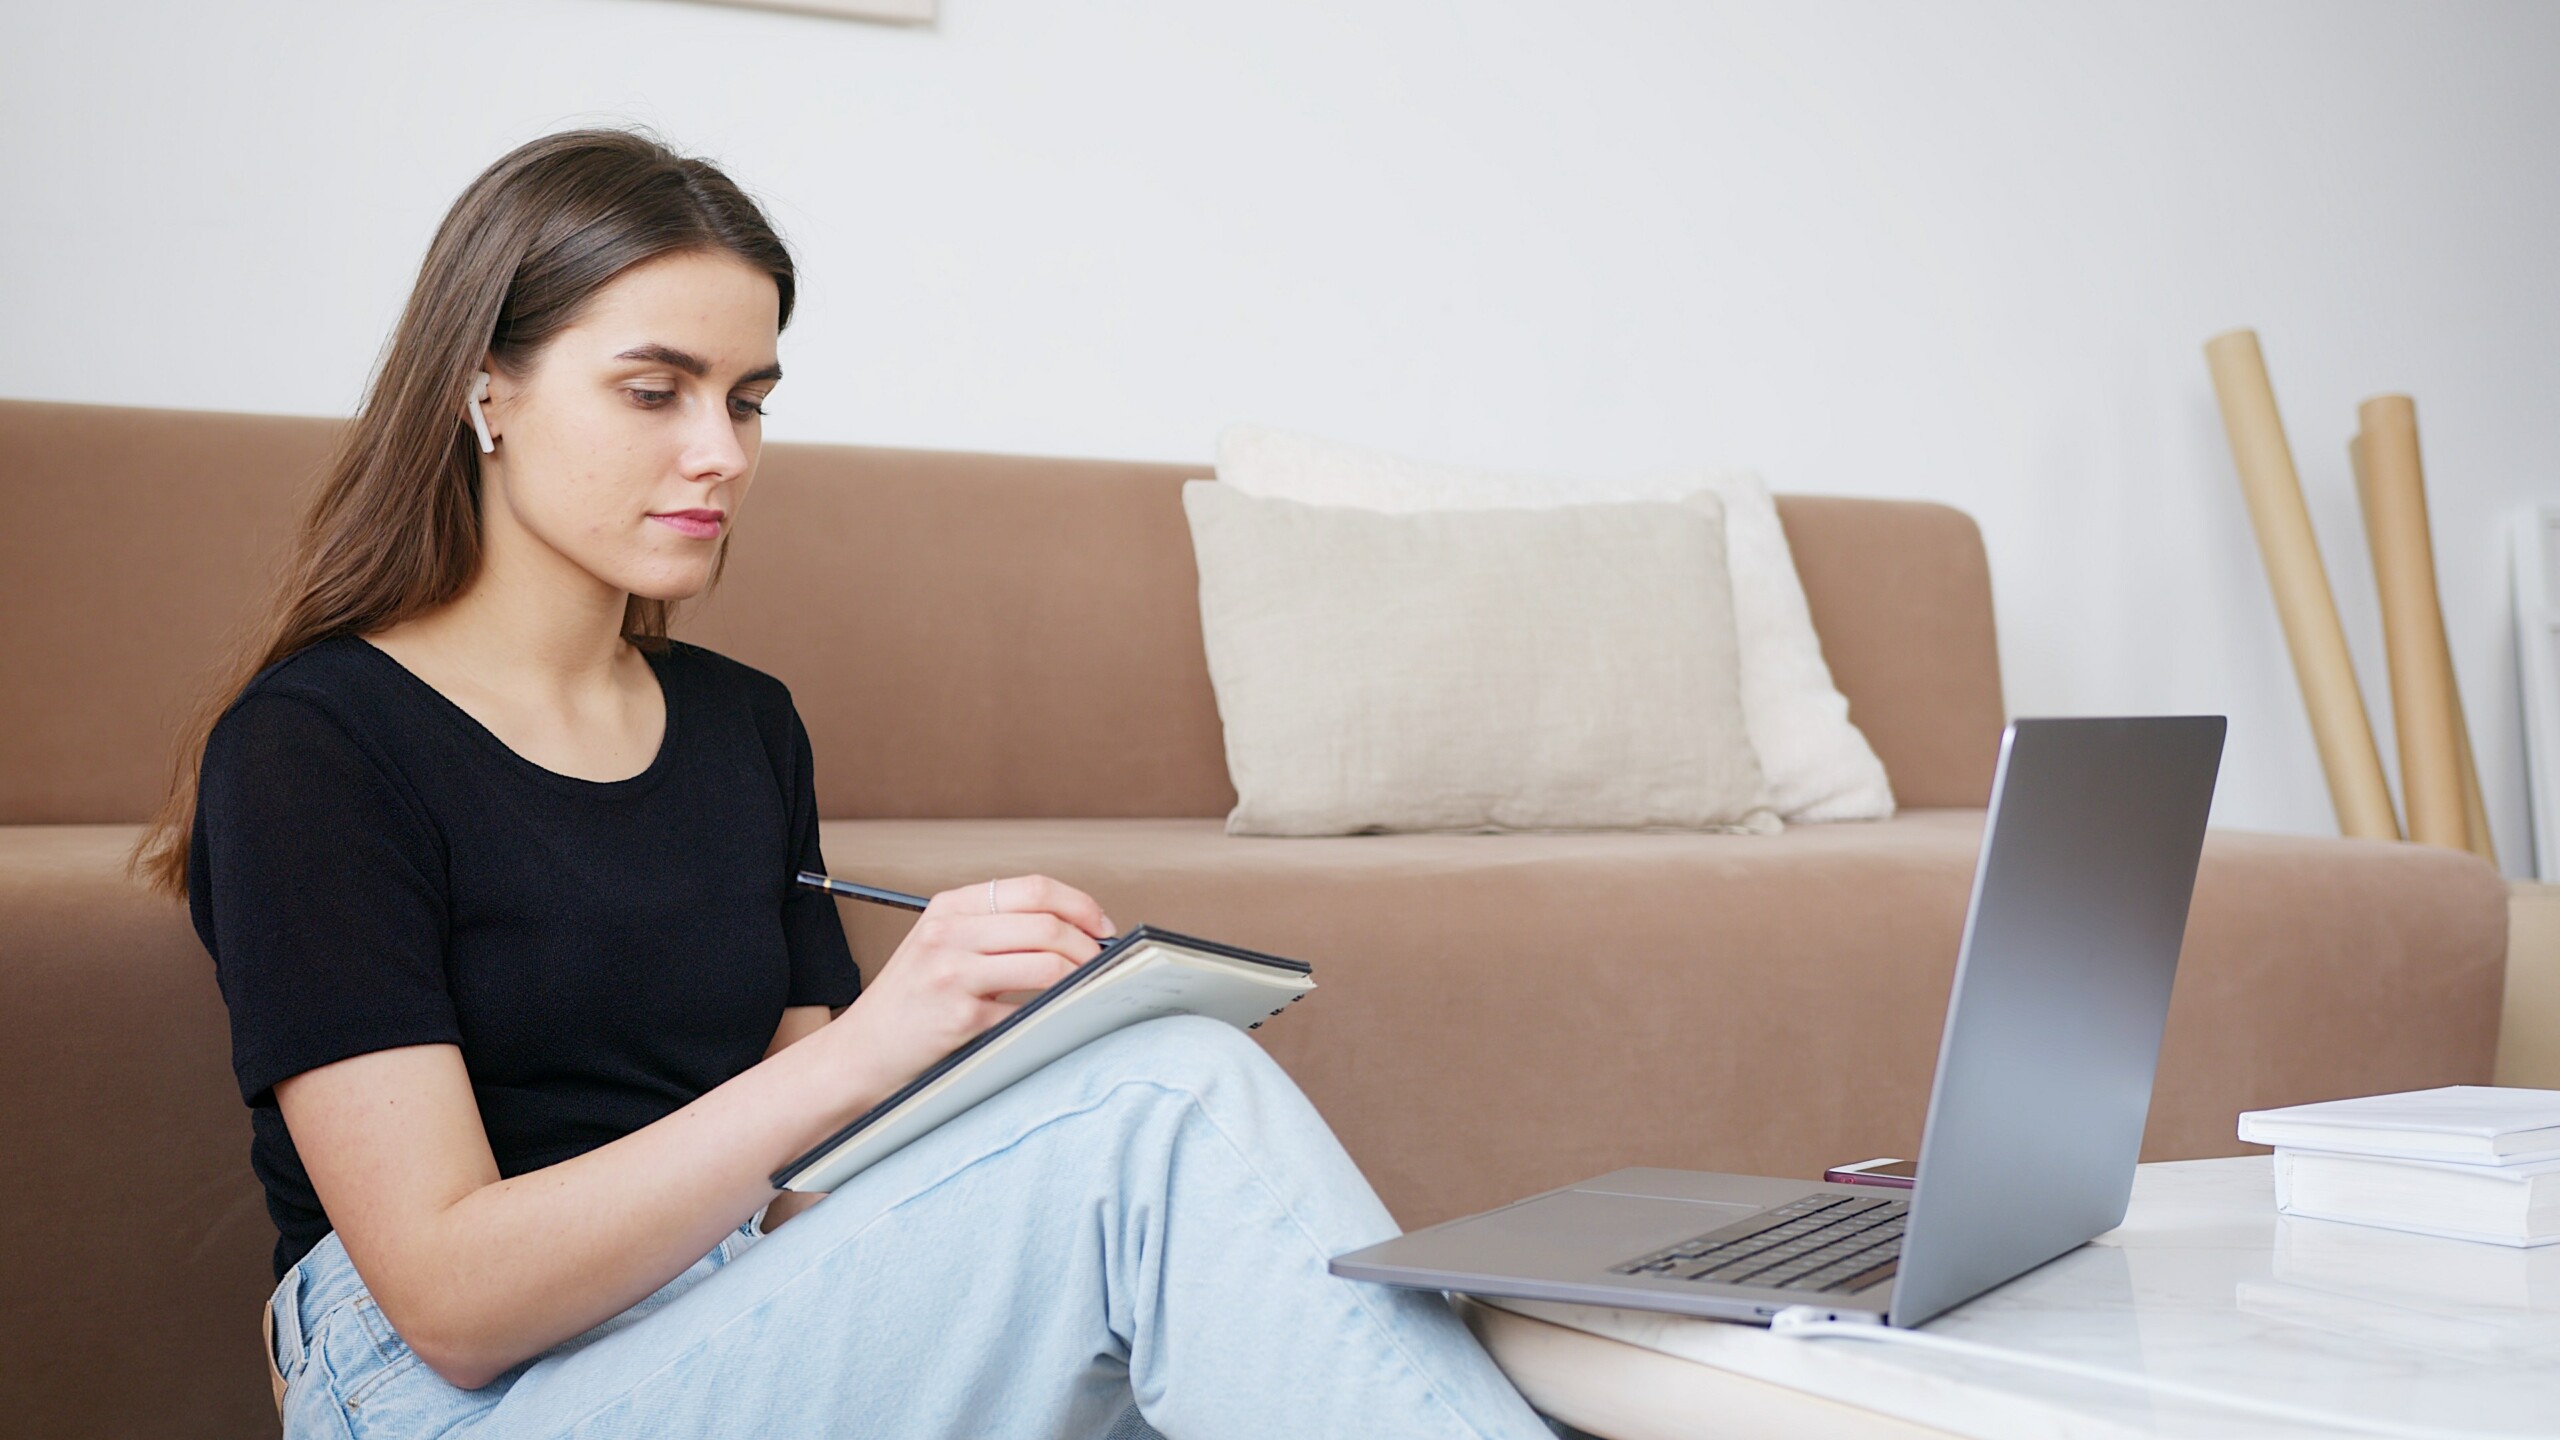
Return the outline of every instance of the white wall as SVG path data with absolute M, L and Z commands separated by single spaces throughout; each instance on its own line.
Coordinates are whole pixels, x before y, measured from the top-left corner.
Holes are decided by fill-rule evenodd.
M 1757 464 L 1780 490 L 1936 497 L 1969 509 L 1989 538 L 2013 712 L 2224 710 L 2233 717 L 2218 823 L 2331 834 L 2333 818 L 2213 408 L 2199 345 L 2217 330 L 2250 324 L 2264 336 L 2369 700 L 2390 747 L 2379 621 L 2342 452 L 2358 398 L 2393 389 L 2419 397 L 2446 608 L 2506 868 L 2530 865 L 2503 537 L 2516 507 L 2560 500 L 2560 267 L 2560 7 L 2528 3 L 1705 3 L 1701 0 L 948 1 L 938 29 L 910 30 L 654 0 L 230 0 L 222 5 L 0 1 L 0 396 L 331 414 L 350 408 L 441 210 L 479 168 L 517 141 L 576 122 L 635 117 L 718 159 L 767 200 L 804 266 L 772 437 L 1206 460 L 1221 422 L 1246 416 L 1455 461 L 1600 473 L 1713 460 Z

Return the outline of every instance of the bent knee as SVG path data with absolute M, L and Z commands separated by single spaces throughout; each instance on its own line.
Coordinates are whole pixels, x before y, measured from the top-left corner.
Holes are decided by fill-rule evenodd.
M 1234 1026 L 1202 1015 L 1177 1015 L 1153 1019 L 1129 1026 L 1096 1043 L 1113 1047 L 1107 1062 L 1121 1077 L 1150 1080 L 1181 1091 L 1206 1092 L 1236 1085 L 1259 1086 L 1275 1082 L 1287 1084 L 1286 1076 L 1254 1040 Z

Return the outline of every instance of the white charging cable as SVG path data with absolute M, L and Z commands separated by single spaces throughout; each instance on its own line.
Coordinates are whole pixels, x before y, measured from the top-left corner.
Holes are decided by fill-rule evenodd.
M 2313 1410 L 2048 1356 L 1882 1325 L 1870 1317 L 1845 1317 L 1822 1307 L 1799 1305 L 1781 1310 L 1770 1322 L 1771 1334 L 1808 1339 L 1829 1337 L 1896 1344 L 1949 1355 L 2029 1367 L 2307 1425 L 2410 1440 L 2502 1440 L 2490 1432 L 2450 1430 Z

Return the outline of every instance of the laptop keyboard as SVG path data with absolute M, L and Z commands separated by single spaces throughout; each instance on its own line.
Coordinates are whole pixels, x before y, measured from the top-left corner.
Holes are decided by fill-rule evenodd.
M 1611 1267 L 1615 1273 L 1779 1289 L 1831 1292 L 1859 1291 L 1894 1276 L 1909 1204 L 1908 1198 L 1868 1198 L 1818 1193 Z

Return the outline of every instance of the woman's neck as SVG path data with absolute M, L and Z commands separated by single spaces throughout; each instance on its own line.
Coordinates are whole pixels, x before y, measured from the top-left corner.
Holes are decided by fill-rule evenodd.
M 646 768 L 662 746 L 668 714 L 665 697 L 646 657 L 615 631 L 602 637 L 529 627 L 520 611 L 458 601 L 430 614 L 363 637 L 446 697 L 523 758 L 556 773 L 594 780 L 622 780 Z
M 591 707 L 599 697 L 631 689 L 641 659 L 621 634 L 629 596 L 536 536 L 501 499 L 507 489 L 503 473 L 485 477 L 481 557 L 477 572 L 459 595 L 436 610 L 385 633 L 408 636 L 418 650 L 434 653 L 448 670 L 468 674 L 482 687 L 525 703 L 571 712 Z
M 441 669 L 471 677 L 476 687 L 535 703 L 553 701 L 574 710 L 581 699 L 620 689 L 630 676 L 634 650 L 621 634 L 623 603 L 617 599 L 609 611 L 580 606 L 577 613 L 563 613 L 567 607 L 526 604 L 476 586 L 439 609 L 366 637 L 436 659 Z
M 649 685 L 647 661 L 621 635 L 627 597 L 559 554 L 504 525 L 492 525 L 476 577 L 445 606 L 365 636 L 460 701 L 462 692 L 555 715 L 587 715 Z

